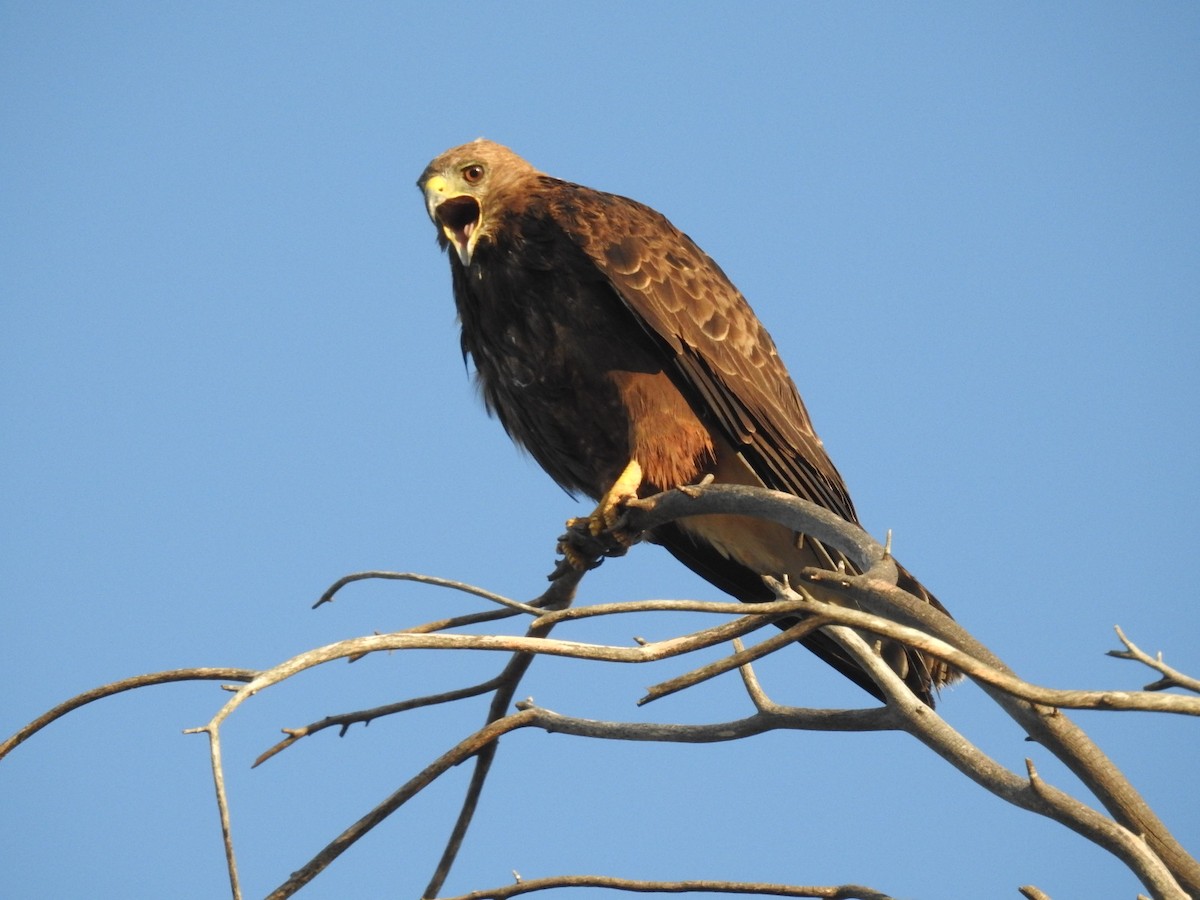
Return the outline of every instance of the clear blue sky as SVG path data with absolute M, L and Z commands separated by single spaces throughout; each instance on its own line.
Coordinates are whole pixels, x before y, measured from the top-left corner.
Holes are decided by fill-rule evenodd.
M 340 574 L 366 568 L 417 569 L 528 598 L 541 591 L 562 520 L 581 510 L 518 453 L 478 406 L 459 357 L 447 268 L 413 182 L 431 156 L 480 134 L 510 145 L 547 172 L 650 202 L 718 259 L 771 329 L 869 528 L 894 530 L 897 553 L 978 636 L 1026 676 L 1059 687 L 1138 687 L 1149 674 L 1106 657 L 1113 623 L 1184 669 L 1200 673 L 1194 554 L 1200 526 L 1200 8 L 1193 4 L 707 4 L 46 4 L 0 4 L 0 635 L 0 731 L 6 733 L 75 692 L 131 674 L 190 665 L 267 666 L 310 647 L 475 607 L 439 590 L 364 584 L 318 612 L 309 603 Z M 703 749 L 603 744 L 530 733 L 509 738 L 448 891 L 560 873 L 866 883 L 903 897 L 1012 897 L 1025 882 L 1067 898 L 1133 896 L 1136 883 L 1083 839 L 994 800 L 905 737 L 785 734 Z M 219 898 L 226 884 L 204 739 L 180 731 L 204 723 L 226 696 L 214 685 L 163 686 L 98 703 L 50 727 L 0 765 L 0 897 Z M 234 824 L 247 896 L 260 896 L 483 716 L 482 708 L 426 711 L 315 739 L 251 773 L 249 763 L 286 725 L 484 678 L 500 660 L 411 654 L 374 658 L 308 675 L 245 706 L 226 730 Z M 459 770 L 340 859 L 304 896 L 415 896 L 427 879 L 468 773 Z M 560 712 L 641 720 L 721 721 L 749 711 L 734 680 L 637 710 L 641 687 L 677 672 L 541 662 L 521 692 Z M 1079 715 L 1189 846 L 1200 849 L 1196 724 L 1134 715 Z M 647 546 L 590 577 L 581 601 L 717 595 Z M 945 715 L 1008 765 L 1032 755 L 1048 777 L 1070 782 L 966 687 L 943 696 Z M 762 666 L 778 700 L 815 705 L 859 704 L 864 697 L 798 649 Z M 624 642 L 696 623 L 656 620 L 577 632 Z

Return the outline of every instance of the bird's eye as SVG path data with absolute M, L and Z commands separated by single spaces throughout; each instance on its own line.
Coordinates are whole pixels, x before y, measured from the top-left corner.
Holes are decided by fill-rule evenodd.
M 484 175 L 484 169 L 482 165 L 477 164 L 473 164 L 463 168 L 461 174 L 465 181 L 469 184 L 475 184 L 481 181 Z

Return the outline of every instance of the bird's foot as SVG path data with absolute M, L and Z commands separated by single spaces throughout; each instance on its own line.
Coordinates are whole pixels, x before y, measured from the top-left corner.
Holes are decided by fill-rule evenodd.
M 559 538 L 558 551 L 563 554 L 565 564 L 576 569 L 590 569 L 598 565 L 604 558 L 624 555 L 640 536 L 625 528 L 623 522 L 626 503 L 635 499 L 642 480 L 642 469 L 636 460 L 632 460 L 605 494 L 593 512 L 589 516 L 572 518 L 566 522 L 567 532 Z
M 591 530 L 592 517 L 580 517 L 567 521 L 567 531 L 558 538 L 557 550 L 562 556 L 558 563 L 554 573 L 550 576 L 552 580 L 569 571 L 584 571 L 597 567 L 605 558 L 620 556 L 626 553 L 633 540 L 626 532 L 606 531 L 594 535 Z

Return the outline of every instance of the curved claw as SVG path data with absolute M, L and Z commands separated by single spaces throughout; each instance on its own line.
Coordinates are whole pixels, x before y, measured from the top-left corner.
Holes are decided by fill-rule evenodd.
M 623 555 L 636 542 L 637 536 L 621 528 L 621 520 L 626 503 L 636 498 L 642 479 L 642 469 L 637 460 L 633 458 L 604 495 L 593 512 L 589 516 L 572 518 L 566 524 L 568 531 L 559 541 L 559 550 L 571 566 L 578 569 L 594 568 L 604 557 Z

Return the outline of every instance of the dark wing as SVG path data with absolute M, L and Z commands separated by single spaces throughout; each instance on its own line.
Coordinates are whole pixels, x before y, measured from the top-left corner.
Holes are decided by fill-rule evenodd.
M 661 214 L 633 200 L 558 181 L 549 210 L 559 225 L 600 269 L 622 301 L 670 353 L 675 383 L 703 409 L 710 426 L 718 428 L 767 487 L 808 499 L 856 523 L 858 518 L 843 482 L 815 432 L 801 399 L 765 328 L 721 268 Z M 700 575 L 735 596 L 748 601 L 773 599 L 758 574 L 703 546 L 676 525 L 657 535 L 670 551 Z M 917 650 L 889 643 L 885 648 L 890 660 L 916 693 L 932 706 L 931 687 L 947 683 L 955 677 L 943 662 L 925 659 Z M 809 649 L 875 696 L 881 695 L 871 679 L 827 636 L 818 631 L 802 640 Z M 796 554 L 807 554 L 804 564 L 831 565 L 842 556 L 811 540 Z M 901 566 L 899 586 L 945 612 L 940 602 Z M 892 656 L 903 656 L 907 663 L 893 662 Z
M 673 352 L 676 381 L 699 399 L 731 444 L 742 453 L 765 486 L 809 499 L 856 523 L 856 513 L 841 478 L 816 435 L 804 405 L 770 337 L 742 295 L 714 261 L 662 215 L 638 202 L 560 181 L 550 211 L 558 223 L 595 263 L 633 314 Z

